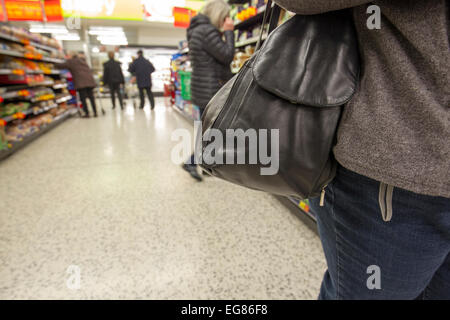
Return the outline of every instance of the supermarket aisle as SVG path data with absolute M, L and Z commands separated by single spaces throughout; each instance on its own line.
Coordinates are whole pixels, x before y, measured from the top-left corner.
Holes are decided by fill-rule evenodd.
M 165 107 L 162 100 L 158 99 L 156 110 L 134 110 L 130 105 L 123 114 L 118 110 L 111 111 L 107 100 L 103 100 L 108 114 L 97 119 L 70 119 L 0 164 L 0 195 L 1 203 L 0 226 L 0 298 L 62 298 L 233 299 L 316 299 L 325 266 L 319 239 L 282 205 L 269 195 L 241 188 L 211 177 L 199 184 L 170 160 L 170 151 L 175 143 L 170 141 L 170 133 L 177 128 L 192 128 L 174 109 Z M 66 284 L 71 275 L 66 271 L 71 264 L 80 267 L 81 281 L 78 290 Z

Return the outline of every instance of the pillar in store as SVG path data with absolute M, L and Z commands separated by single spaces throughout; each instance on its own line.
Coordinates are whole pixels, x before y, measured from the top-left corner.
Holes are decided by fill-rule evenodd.
M 90 48 L 89 35 L 88 30 L 89 29 L 84 26 L 82 26 L 81 32 L 82 36 L 83 46 L 83 50 L 86 57 L 86 60 L 89 66 L 92 68 L 92 64 Z

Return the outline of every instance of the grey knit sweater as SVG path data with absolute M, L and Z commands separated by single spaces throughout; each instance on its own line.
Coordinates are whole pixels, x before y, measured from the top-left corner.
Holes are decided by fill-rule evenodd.
M 358 37 L 362 61 L 362 71 L 359 88 L 352 100 L 346 105 L 338 130 L 338 142 L 334 149 L 335 156 L 339 163 L 350 170 L 379 181 L 417 193 L 450 198 L 450 63 L 448 2 L 444 0 L 386 0 L 374 1 L 360 0 L 274 0 L 281 6 L 288 10 L 301 14 L 314 14 L 352 7 Z M 366 22 L 370 14 L 366 13 L 368 6 L 373 4 L 378 5 L 381 10 L 381 29 L 368 30 Z

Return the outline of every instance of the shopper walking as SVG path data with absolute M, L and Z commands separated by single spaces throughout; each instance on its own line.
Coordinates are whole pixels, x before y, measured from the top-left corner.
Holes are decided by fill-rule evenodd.
M 222 0 L 210 0 L 204 5 L 199 14 L 191 19 L 190 25 L 187 31 L 187 37 L 190 57 L 192 66 L 191 87 L 191 92 L 192 102 L 199 107 L 201 114 L 209 101 L 216 93 L 232 76 L 230 66 L 234 56 L 234 36 L 233 32 L 234 26 L 233 22 L 229 15 L 230 8 L 226 2 Z M 182 167 L 190 173 L 192 177 L 200 181 L 203 179 L 198 173 L 194 155 L 192 155 L 188 161 Z
M 155 70 L 154 66 L 150 61 L 143 57 L 143 51 L 139 50 L 137 53 L 138 57 L 133 61 L 129 67 L 129 72 L 136 76 L 136 79 L 139 91 L 140 101 L 140 109 L 144 109 L 145 101 L 144 91 L 146 92 L 150 102 L 151 108 L 153 110 L 155 105 L 154 98 L 153 94 L 151 90 L 152 84 L 151 79 L 151 75 Z
M 450 299 L 450 67 L 448 4 L 445 0 L 410 0 L 382 1 L 344 0 L 340 1 L 320 0 L 274 0 L 288 10 L 303 14 L 317 14 L 338 9 L 351 8 L 355 22 L 363 65 L 359 88 L 352 100 L 346 105 L 338 130 L 334 154 L 340 165 L 335 179 L 326 189 L 324 207 L 319 206 L 319 199 L 312 199 L 311 206 L 317 217 L 319 231 L 328 266 L 323 280 L 319 299 Z M 381 24 L 379 29 L 368 29 L 368 18 L 376 13 L 380 9 Z M 368 5 L 377 4 L 368 11 Z
M 121 91 L 121 87 L 124 83 L 124 78 L 120 62 L 116 61 L 114 58 L 114 51 L 109 51 L 108 54 L 109 60 L 103 64 L 104 71 L 103 74 L 103 83 L 108 86 L 110 91 L 112 103 L 112 109 L 115 109 L 115 95 L 117 94 L 119 101 L 120 106 L 123 111 L 123 99 Z
M 85 113 L 84 117 L 89 117 L 89 113 L 87 105 L 87 98 L 90 101 L 95 117 L 97 117 L 97 112 L 95 100 L 93 90 L 96 86 L 92 71 L 84 58 L 80 57 L 77 53 L 73 53 L 64 63 L 55 64 L 57 68 L 61 69 L 65 69 L 69 70 L 72 75 L 75 90 L 77 90 L 79 94 L 83 107 L 84 113 Z

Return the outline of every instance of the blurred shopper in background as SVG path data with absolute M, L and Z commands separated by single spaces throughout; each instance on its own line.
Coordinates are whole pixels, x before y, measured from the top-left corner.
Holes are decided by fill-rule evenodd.
M 103 64 L 104 71 L 103 74 L 103 81 L 104 85 L 108 86 L 110 91 L 112 103 L 112 108 L 115 109 L 115 98 L 116 92 L 118 97 L 121 109 L 123 110 L 123 98 L 120 86 L 124 84 L 124 78 L 120 62 L 116 61 L 114 58 L 114 51 L 109 51 L 108 54 L 109 60 Z
M 234 26 L 233 20 L 229 16 L 230 7 L 224 0 L 208 0 L 198 15 L 192 18 L 187 33 L 187 37 L 190 57 L 192 66 L 191 87 L 191 92 L 192 102 L 200 108 L 201 114 L 209 101 L 215 94 L 232 76 L 230 65 L 234 56 L 234 36 L 233 32 Z M 188 161 L 182 167 L 190 173 L 192 177 L 200 181 L 203 179 L 198 173 L 194 155 L 192 155 Z
M 63 63 L 54 64 L 60 69 L 66 69 L 70 71 L 73 78 L 74 88 L 78 91 L 81 101 L 83 105 L 83 109 L 85 113 L 84 117 L 89 117 L 89 113 L 87 105 L 87 98 L 89 99 L 94 113 L 94 116 L 97 117 L 97 110 L 93 90 L 96 86 L 96 83 L 94 79 L 92 70 L 87 63 L 84 57 L 77 53 L 72 53 L 66 61 Z
M 325 206 L 320 206 L 319 199 L 312 199 L 311 206 L 317 217 L 319 231 L 328 265 L 323 281 L 319 299 L 450 299 L 450 67 L 448 0 L 407 0 L 387 1 L 341 0 L 274 0 L 288 10 L 306 15 L 351 8 L 356 28 L 363 65 L 358 90 L 344 109 L 337 135 L 337 144 L 334 148 L 334 154 L 340 165 L 336 177 L 326 188 Z M 369 8 L 374 2 L 380 10 L 380 29 L 368 29 Z
M 137 53 L 138 57 L 133 61 L 129 67 L 129 72 L 133 74 L 136 78 L 137 84 L 139 89 L 140 103 L 140 109 L 144 109 L 145 101 L 144 91 L 146 92 L 150 102 L 151 108 L 153 110 L 155 105 L 153 93 L 151 91 L 152 84 L 151 79 L 151 75 L 155 70 L 154 66 L 150 61 L 143 57 L 143 51 L 139 50 Z

